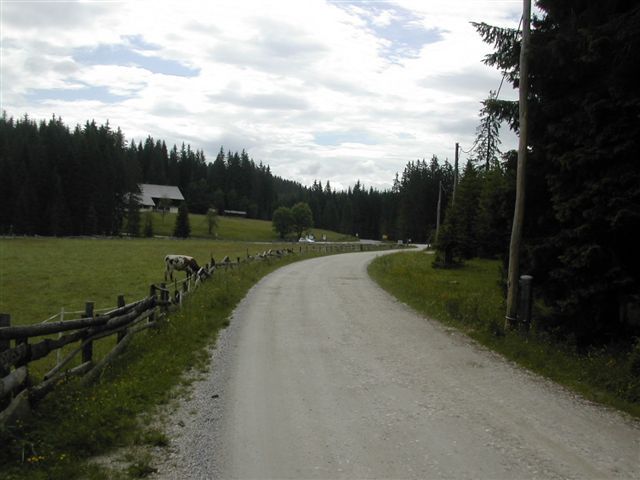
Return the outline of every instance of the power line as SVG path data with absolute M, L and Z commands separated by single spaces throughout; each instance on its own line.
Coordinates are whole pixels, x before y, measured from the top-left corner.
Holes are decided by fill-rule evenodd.
M 478 143 L 478 139 L 476 139 L 476 140 L 472 146 L 469 150 L 465 150 L 460 147 L 460 151 L 465 154 L 469 154 L 470 153 L 476 148 Z
M 503 74 L 499 87 L 495 96 L 496 100 L 497 99 L 499 95 L 504 81 L 506 77 L 506 70 Z M 522 15 L 517 29 L 516 36 L 520 33 L 521 33 L 521 28 L 523 19 Z

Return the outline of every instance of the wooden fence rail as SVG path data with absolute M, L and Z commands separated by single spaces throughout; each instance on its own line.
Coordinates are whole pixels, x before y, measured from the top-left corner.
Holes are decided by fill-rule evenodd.
M 297 253 L 293 248 L 281 250 L 268 250 L 242 259 L 238 256 L 234 262 L 228 256 L 218 263 L 213 259 L 203 267 L 205 273 L 195 277 L 189 276 L 183 281 L 175 281 L 169 286 L 164 283 L 150 285 L 148 297 L 126 305 L 123 295 L 118 295 L 116 308 L 96 316 L 93 302 L 87 302 L 84 314 L 81 318 L 20 326 L 12 326 L 9 314 L 0 314 L 0 429 L 26 413 L 32 405 L 49 393 L 61 379 L 73 376 L 83 376 L 82 383 L 94 382 L 106 366 L 123 351 L 136 333 L 146 329 L 155 327 L 174 305 L 179 308 L 186 297 L 205 280 L 213 278 L 215 271 L 235 268 L 246 262 L 255 261 Z M 73 343 L 78 343 L 77 347 L 67 353 L 63 359 L 59 357 L 56 364 L 37 385 L 31 385 L 27 364 L 46 357 L 51 353 Z M 348 244 L 308 244 L 299 246 L 299 253 L 333 253 L 353 251 L 366 251 L 384 248 L 394 248 L 396 245 Z M 116 345 L 110 352 L 97 362 L 93 359 L 93 341 L 116 334 Z M 70 364 L 80 353 L 81 363 L 73 368 L 68 368 Z M 57 333 L 57 338 L 39 338 Z

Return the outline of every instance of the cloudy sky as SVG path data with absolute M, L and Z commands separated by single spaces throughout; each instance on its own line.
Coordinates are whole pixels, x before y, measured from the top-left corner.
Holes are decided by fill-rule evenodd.
M 489 51 L 469 22 L 482 21 L 496 25 L 518 27 L 522 1 L 458 0 L 331 1 L 325 0 L 93 1 L 89 2 L 1 0 L 1 105 L 10 117 L 27 115 L 37 120 L 58 116 L 71 127 L 90 119 L 120 127 L 128 140 L 164 139 L 169 146 L 184 142 L 203 150 L 211 162 L 221 146 L 234 151 L 245 149 L 254 160 L 269 164 L 275 174 L 309 184 L 315 179 L 345 188 L 359 179 L 366 185 L 386 189 L 408 161 L 436 156 L 453 160 L 455 141 L 465 150 L 473 144 L 481 100 L 500 85 L 501 74 L 480 62 Z M 503 150 L 516 147 L 515 137 L 502 128 Z M 515 99 L 518 95 L 508 86 L 503 87 L 500 98 Z

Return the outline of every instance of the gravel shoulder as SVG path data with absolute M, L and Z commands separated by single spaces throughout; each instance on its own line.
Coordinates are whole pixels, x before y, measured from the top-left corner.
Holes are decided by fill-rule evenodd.
M 380 289 L 367 275 L 366 266 L 378 253 L 355 253 L 313 259 L 288 265 L 269 275 L 255 285 L 234 312 L 230 326 L 222 332 L 212 353 L 211 371 L 193 385 L 193 392 L 169 417 L 165 431 L 171 440 L 168 454 L 159 461 L 157 479 L 186 478 L 507 478 L 640 478 L 640 421 L 584 400 L 553 383 L 521 369 L 455 331 L 419 315 Z

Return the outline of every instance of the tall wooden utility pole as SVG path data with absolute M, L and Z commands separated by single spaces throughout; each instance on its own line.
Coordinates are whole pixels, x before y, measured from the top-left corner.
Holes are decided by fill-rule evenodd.
M 439 181 L 439 192 L 437 206 L 437 220 L 435 238 L 436 244 L 438 239 L 440 227 L 441 212 L 441 208 L 442 186 L 442 181 Z
M 455 198 L 458 181 L 458 172 L 459 150 L 459 144 L 460 143 L 456 142 L 455 147 L 455 152 L 454 173 L 454 180 L 452 198 L 452 205 L 455 201 Z
M 526 159 L 527 152 L 528 108 L 527 104 L 528 92 L 528 52 L 530 40 L 530 30 L 531 0 L 523 0 L 522 35 L 519 74 L 520 72 L 519 93 L 519 144 L 517 165 L 516 196 L 514 214 L 510 244 L 509 259 L 507 305 L 505 324 L 505 329 L 510 329 L 515 325 L 517 318 L 517 307 L 520 249 L 524 214 Z

